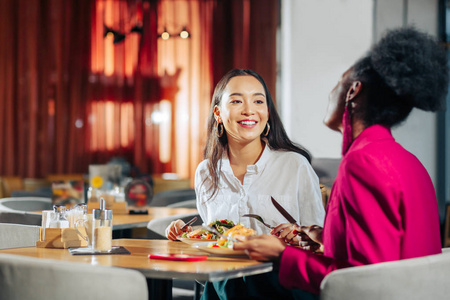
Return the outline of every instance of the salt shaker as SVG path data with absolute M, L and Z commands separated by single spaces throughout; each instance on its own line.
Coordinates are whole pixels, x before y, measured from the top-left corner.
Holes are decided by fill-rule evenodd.
M 92 236 L 93 236 L 92 246 L 94 251 L 99 252 L 109 252 L 112 248 L 112 210 L 105 208 L 105 201 L 102 197 L 100 200 L 100 209 L 93 209 L 93 224 L 92 228 L 93 232 Z
M 50 221 L 49 228 L 69 228 L 69 222 L 66 218 L 66 207 L 63 205 L 53 205 L 54 213 L 54 218 Z

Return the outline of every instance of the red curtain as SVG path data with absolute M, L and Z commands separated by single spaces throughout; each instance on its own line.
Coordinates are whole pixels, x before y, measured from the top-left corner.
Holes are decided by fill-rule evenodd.
M 215 85 L 228 70 L 235 68 L 247 68 L 252 69 L 260 74 L 264 79 L 275 101 L 275 93 L 277 69 L 276 60 L 276 36 L 279 19 L 279 1 L 275 0 L 235 0 L 231 1 L 219 0 L 214 13 L 213 47 L 212 51 L 214 66 L 213 71 L 214 83 Z
M 122 156 L 139 168 L 142 173 L 154 172 L 159 173 L 163 167 L 158 158 L 158 125 L 148 121 L 153 111 L 157 109 L 161 94 L 157 70 L 157 19 L 158 1 L 154 0 L 144 2 L 132 0 L 97 0 L 92 18 L 92 46 L 91 73 L 90 78 L 92 89 L 87 108 L 90 118 L 88 127 L 89 137 L 86 141 L 89 145 L 90 162 L 104 163 L 113 156 Z M 116 35 L 112 34 L 105 35 L 108 29 L 124 36 L 122 41 L 115 42 Z M 139 31 L 132 31 L 136 26 Z
M 0 1 L 0 67 L 0 131 L 0 175 L 19 175 L 25 177 L 39 177 L 47 173 L 83 172 L 88 163 L 85 154 L 85 132 L 74 125 L 77 121 L 85 119 L 89 67 L 90 43 L 90 17 L 92 8 L 91 1 L 27 0 Z
M 153 173 L 174 172 L 183 177 L 192 177 L 197 165 L 201 160 L 206 134 L 206 120 L 214 85 L 229 69 L 237 67 L 254 69 L 263 76 L 274 96 L 276 74 L 275 39 L 278 16 L 278 0 L 143 0 L 1 0 L 0 8 L 0 176 L 44 177 L 53 173 L 86 173 L 89 164 L 106 162 L 113 156 L 123 156 L 144 172 Z M 153 121 L 154 113 L 160 111 L 162 98 L 168 100 L 172 106 L 169 161 L 162 161 L 160 143 L 161 125 Z M 164 44 L 158 37 L 163 23 L 168 24 L 175 21 L 187 26 L 193 36 L 186 42 L 179 40 Z M 104 37 L 105 25 L 126 34 L 124 42 L 112 45 L 112 36 Z M 131 26 L 141 24 L 143 34 L 131 32 Z M 113 67 L 106 64 L 108 54 L 113 61 Z M 108 1 L 113 5 L 106 10 L 102 9 Z M 130 53 L 137 53 L 132 59 Z
M 158 39 L 158 73 L 162 81 L 164 94 L 162 98 L 171 106 L 171 118 L 165 128 L 170 128 L 170 139 L 161 139 L 160 144 L 161 150 L 164 155 L 163 160 L 170 158 L 165 165 L 168 169 L 176 172 L 180 177 L 193 179 L 196 168 L 203 159 L 203 149 L 206 138 L 206 121 L 211 100 L 212 82 L 212 68 L 214 63 L 211 55 L 213 30 L 212 32 L 213 12 L 216 1 L 194 0 L 189 1 L 183 0 L 162 0 L 158 17 L 158 32 L 168 31 L 172 36 L 166 40 Z M 184 28 L 190 32 L 190 37 L 186 39 L 181 38 L 177 35 Z

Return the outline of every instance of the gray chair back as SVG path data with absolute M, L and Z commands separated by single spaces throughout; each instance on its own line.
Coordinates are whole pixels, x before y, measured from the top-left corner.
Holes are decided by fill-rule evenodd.
M 0 211 L 33 211 L 52 210 L 52 198 L 32 197 L 12 197 L 0 199 Z
M 320 300 L 336 300 L 344 299 L 351 300 L 355 299 L 374 300 L 389 300 L 406 299 L 410 300 L 429 299 L 448 299 L 450 292 L 450 285 L 448 284 L 450 276 L 450 252 L 444 250 L 443 254 L 434 255 L 411 259 L 354 267 L 332 271 L 322 282 Z
M 174 221 L 180 219 L 186 222 L 190 220 L 197 215 L 198 219 L 191 225 L 193 226 L 202 224 L 202 221 L 198 213 L 189 213 L 187 214 L 182 214 L 159 218 L 151 220 L 148 224 L 147 227 L 149 229 L 150 233 L 156 233 L 156 237 L 155 234 L 151 235 L 152 238 L 166 239 L 165 235 L 165 231 L 172 221 Z
M 0 199 L 0 223 L 9 223 L 29 225 L 41 225 L 42 215 L 33 211 L 52 210 L 52 198 L 28 197 L 23 197 L 17 198 L 11 197 L 7 198 Z
M 0 249 L 16 248 L 21 247 L 29 247 L 36 246 L 36 243 L 39 239 L 39 226 L 32 226 L 28 225 L 16 224 L 0 223 Z
M 196 201 L 196 199 L 192 199 L 194 200 L 190 200 L 182 201 L 167 205 L 168 208 L 197 208 Z
M 196 199 L 195 189 L 180 189 L 178 190 L 170 190 L 161 192 L 154 195 L 152 200 L 150 204 L 150 206 L 161 207 L 170 205 L 179 202 L 188 200 L 192 200 Z
M 342 159 L 326 158 L 313 158 L 311 164 L 314 170 L 319 178 L 319 183 L 323 184 L 329 188 L 331 188 L 337 175 L 338 170 L 341 160 Z
M 22 190 L 12 191 L 10 196 L 14 198 L 19 197 L 34 197 L 47 198 L 51 198 L 53 194 L 52 189 L 51 187 L 41 187 L 41 188 L 33 190 L 33 191 Z
M 72 300 L 121 299 L 148 300 L 148 293 L 146 279 L 139 271 L 119 268 L 97 266 L 81 263 L 75 263 L 4 254 L 0 254 L 0 288 L 2 300 L 43 299 L 49 300 L 56 299 Z

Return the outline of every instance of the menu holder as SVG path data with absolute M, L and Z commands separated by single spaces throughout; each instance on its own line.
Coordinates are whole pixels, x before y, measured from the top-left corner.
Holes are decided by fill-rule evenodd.
M 128 214 L 127 203 L 125 202 L 106 202 L 106 209 L 111 209 L 113 212 L 113 214 Z M 92 213 L 92 210 L 95 209 L 99 209 L 100 207 L 100 202 L 88 202 L 88 213 Z
M 53 248 L 66 249 L 70 247 L 86 247 L 88 242 L 80 237 L 75 228 L 45 228 L 45 241 L 43 238 L 43 229 L 41 226 L 39 233 L 39 241 L 36 242 L 36 247 L 41 248 Z M 84 227 L 77 228 L 83 233 L 83 231 L 86 232 Z

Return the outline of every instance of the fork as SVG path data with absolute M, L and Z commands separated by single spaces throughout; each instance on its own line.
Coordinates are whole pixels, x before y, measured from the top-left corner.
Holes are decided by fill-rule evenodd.
M 247 217 L 254 218 L 263 224 L 270 229 L 273 229 L 274 227 L 264 222 L 263 218 L 261 216 L 254 214 L 246 214 L 241 217 Z
M 180 230 L 184 231 L 184 229 L 191 225 L 193 223 L 197 220 L 197 217 L 196 216 L 190 220 L 184 225 L 180 228 Z

